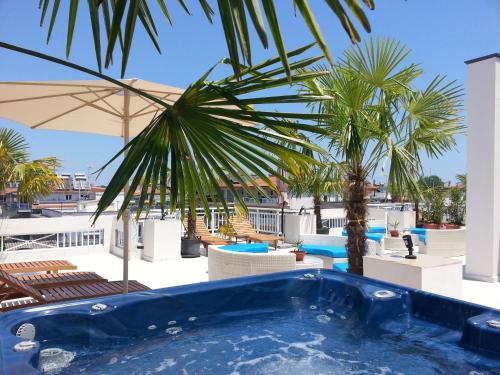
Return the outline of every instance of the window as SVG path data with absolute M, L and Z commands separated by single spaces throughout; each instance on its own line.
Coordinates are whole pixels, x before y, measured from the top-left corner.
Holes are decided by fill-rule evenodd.
M 121 248 L 125 247 L 124 246 L 124 239 L 123 232 L 117 229 L 115 229 L 115 246 Z

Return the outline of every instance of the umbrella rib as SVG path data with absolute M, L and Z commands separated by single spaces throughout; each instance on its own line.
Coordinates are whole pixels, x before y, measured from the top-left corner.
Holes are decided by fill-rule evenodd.
M 161 110 L 158 105 L 154 102 L 150 101 L 150 102 L 148 105 L 137 111 L 131 115 L 130 114 L 130 118 L 133 118 L 137 116 L 142 112 L 151 107 L 154 106 L 159 110 Z M 167 94 L 159 98 L 163 101 L 171 94 Z
M 111 110 L 115 111 L 115 112 L 118 116 L 123 117 L 123 113 L 121 112 L 113 106 L 107 101 L 103 98 L 102 100 Z M 93 93 L 97 98 L 101 97 L 97 94 L 97 91 L 90 90 L 90 88 L 88 88 L 90 93 Z M 117 90 L 116 94 L 117 93 L 123 90 Z
M 84 103 L 88 106 L 96 109 L 100 111 L 105 112 L 114 116 L 121 118 L 124 117 L 118 112 L 114 112 L 99 106 L 95 104 L 92 104 L 96 101 L 98 101 L 101 99 L 97 99 L 93 102 L 90 102 L 80 98 L 76 96 L 70 95 L 73 98 Z
M 70 110 L 64 112 L 58 115 L 43 121 L 31 127 L 33 129 L 40 127 L 40 126 L 56 119 L 64 116 L 68 114 L 76 111 L 91 104 L 100 100 L 102 99 L 100 98 L 92 101 L 88 103 L 86 103 Z M 115 93 L 109 93 L 111 94 L 107 94 L 104 98 L 112 95 Z
M 4 104 L 20 102 L 27 101 L 43 99 L 47 99 L 60 97 L 67 96 L 82 94 L 86 94 L 89 92 L 87 91 L 80 91 L 82 92 L 67 93 L 48 95 L 32 97 L 23 98 L 15 99 L 0 101 L 0 104 Z M 94 91 L 97 92 L 109 92 L 111 90 L 110 89 L 106 89 L 107 90 L 102 89 L 104 90 Z M 117 90 L 115 89 L 111 89 L 112 90 Z
M 130 117 L 132 118 L 136 118 L 140 117 L 145 116 L 152 113 L 157 113 L 158 111 L 162 111 L 162 109 L 157 109 L 153 110 L 146 112 L 133 116 Z

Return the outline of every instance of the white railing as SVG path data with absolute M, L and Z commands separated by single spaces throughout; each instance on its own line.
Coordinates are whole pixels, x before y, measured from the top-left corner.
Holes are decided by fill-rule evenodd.
M 336 217 L 338 218 L 334 218 L 322 219 L 322 224 L 324 227 L 333 228 L 344 228 L 347 222 L 345 217 Z
M 11 251 L 36 249 L 61 248 L 91 246 L 102 246 L 104 243 L 104 229 L 88 229 L 88 230 L 65 232 L 38 234 L 29 234 L 7 235 L 0 236 L 0 251 Z
M 275 208 L 263 208 L 249 207 L 248 210 L 249 221 L 258 233 L 277 234 L 282 234 L 281 218 L 283 210 Z M 204 217 L 205 223 L 211 233 L 217 233 L 220 227 L 228 222 L 226 212 L 220 211 L 215 207 L 210 209 L 208 216 L 206 213 L 201 207 L 196 210 L 197 216 Z M 149 220 L 161 219 L 161 213 L 157 210 L 151 210 L 147 218 Z M 143 222 L 147 219 L 144 217 L 138 221 L 138 233 L 139 243 L 142 239 Z M 167 217 L 180 218 L 180 213 L 178 211 Z M 297 213 L 299 210 L 284 210 L 284 214 Z M 234 207 L 229 207 L 229 215 L 234 214 Z
M 413 203 L 380 203 L 382 204 L 376 203 L 369 203 L 367 207 L 383 209 L 389 211 L 410 211 L 414 209 L 414 207 Z

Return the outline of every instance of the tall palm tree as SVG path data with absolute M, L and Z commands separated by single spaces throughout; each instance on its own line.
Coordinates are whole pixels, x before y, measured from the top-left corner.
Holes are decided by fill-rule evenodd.
M 329 133 L 325 137 L 333 154 L 349 166 L 345 177 L 347 185 L 344 198 L 347 220 L 349 271 L 359 274 L 363 273 L 362 257 L 365 250 L 365 235 L 367 208 L 365 189 L 368 177 L 380 168 L 387 176 L 389 190 L 393 187 L 401 191 L 418 191 L 416 178 L 421 172 L 421 152 L 430 157 L 438 157 L 455 146 L 455 136 L 463 131 L 459 110 L 461 105 L 462 89 L 453 82 L 447 84 L 444 77 L 435 77 L 425 89 L 415 88 L 415 79 L 424 72 L 418 65 L 406 62 L 409 51 L 391 39 L 367 40 L 362 46 L 353 46 L 345 51 L 337 66 L 326 76 L 320 77 L 305 85 L 305 91 L 310 94 L 330 95 L 333 99 L 313 105 L 314 110 L 333 116 L 322 123 Z
M 167 3 L 163 0 L 88 0 L 86 9 L 92 30 L 97 63 L 100 73 L 104 62 L 106 69 L 111 63 L 118 44 L 122 53 L 121 68 L 121 75 L 124 76 L 137 24 L 141 24 L 157 51 L 161 53 L 158 37 L 158 32 L 153 14 L 159 14 L 171 26 L 175 26 L 169 10 L 173 1 Z M 264 19 L 266 20 L 272 39 L 289 79 L 291 74 L 284 41 L 280 30 L 279 19 L 273 0 L 221 0 L 217 0 L 217 7 L 234 73 L 239 76 L 241 64 L 252 64 L 250 36 L 247 20 L 250 20 L 263 47 L 270 48 Z M 370 24 L 358 0 L 324 0 L 325 6 L 335 14 L 353 43 L 360 42 L 360 36 L 349 16 L 350 11 L 367 33 L 371 31 Z M 76 22 L 79 9 L 79 0 L 71 0 L 68 7 L 60 7 L 60 0 L 40 0 L 38 5 L 41 10 L 40 26 L 43 26 L 45 19 L 50 15 L 47 42 L 50 40 L 57 16 L 64 11 L 68 13 L 66 45 L 66 59 L 70 55 Z M 293 0 L 293 10 L 298 10 L 312 35 L 331 64 L 332 59 L 321 31 L 307 0 Z M 199 5 L 209 22 L 212 23 L 215 13 L 207 0 L 198 0 Z M 190 16 L 192 12 L 184 0 L 177 0 L 178 5 Z M 362 0 L 368 9 L 374 10 L 374 0 Z M 101 35 L 104 29 L 106 37 L 103 43 Z M 345 3 L 347 10 L 341 3 Z
M 0 130 L 0 191 L 4 191 L 9 184 L 18 183 L 18 198 L 31 203 L 39 197 L 47 194 L 59 187 L 62 183 L 61 179 L 53 171 L 61 165 L 55 157 L 47 157 L 33 160 L 29 160 L 28 145 L 23 136 L 14 130 L 2 128 Z

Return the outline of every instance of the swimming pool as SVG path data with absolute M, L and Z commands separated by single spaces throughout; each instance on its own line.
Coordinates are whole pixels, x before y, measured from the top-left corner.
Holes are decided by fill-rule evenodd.
M 500 330 L 489 326 L 486 322 L 500 319 L 499 311 L 352 275 L 328 270 L 308 270 L 266 275 L 191 285 L 21 310 L 0 315 L 0 368 L 3 374 L 38 374 L 42 370 L 48 374 L 232 374 L 386 374 L 500 374 Z M 33 324 L 36 330 L 33 349 L 26 351 L 13 351 L 14 346 L 25 339 L 14 336 L 23 323 Z M 91 308 L 97 303 L 104 304 L 99 312 Z

